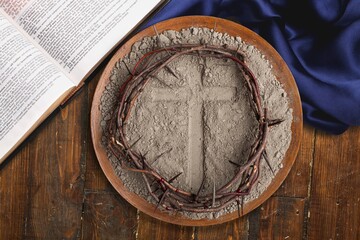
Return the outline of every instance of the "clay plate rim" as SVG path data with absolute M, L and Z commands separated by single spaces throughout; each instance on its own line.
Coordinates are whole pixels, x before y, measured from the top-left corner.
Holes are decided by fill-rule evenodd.
M 102 130 L 100 125 L 101 115 L 99 107 L 101 97 L 106 85 L 109 81 L 109 77 L 116 62 L 130 51 L 133 43 L 142 39 L 143 37 L 156 35 L 155 29 L 160 33 L 166 30 L 174 30 L 178 31 L 184 28 L 195 27 L 203 27 L 212 28 L 219 32 L 226 33 L 232 36 L 239 36 L 248 44 L 255 46 L 263 53 L 273 66 L 273 72 L 277 78 L 283 85 L 284 90 L 287 92 L 289 100 L 289 107 L 293 109 L 293 121 L 291 126 L 292 138 L 288 149 L 283 160 L 283 168 L 280 169 L 267 189 L 257 198 L 244 205 L 243 213 L 244 215 L 255 209 L 269 198 L 280 186 L 288 174 L 296 158 L 300 145 L 303 127 L 302 111 L 299 93 L 294 79 L 286 64 L 274 48 L 258 35 L 252 31 L 234 22 L 220 18 L 205 16 L 185 16 L 171 19 L 155 24 L 155 28 L 151 26 L 136 34 L 117 50 L 110 60 L 102 74 L 96 88 L 92 104 L 91 113 L 91 132 L 93 144 L 97 158 L 102 169 L 108 180 L 119 194 L 135 207 L 141 211 L 153 217 L 163 221 L 175 224 L 189 226 L 205 226 L 223 223 L 238 218 L 238 212 L 236 211 L 221 216 L 215 219 L 190 219 L 178 214 L 171 214 L 158 210 L 155 211 L 155 206 L 136 194 L 131 192 L 125 187 L 120 179 L 115 173 L 113 168 L 107 156 L 105 147 L 101 145 Z

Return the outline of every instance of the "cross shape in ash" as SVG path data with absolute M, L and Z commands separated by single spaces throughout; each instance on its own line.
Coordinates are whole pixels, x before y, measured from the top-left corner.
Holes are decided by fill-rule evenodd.
M 166 87 L 168 88 L 152 88 L 152 101 L 186 101 L 188 104 L 188 155 L 187 178 L 187 184 L 191 187 L 192 191 L 197 191 L 201 185 L 203 173 L 203 167 L 205 159 L 204 138 L 204 115 L 205 107 L 204 103 L 208 101 L 234 101 L 236 94 L 236 87 L 230 87 L 204 86 L 204 71 L 198 71 L 199 77 L 196 77 L 187 79 L 184 87 L 174 88 Z M 180 79 L 182 77 L 176 76 Z M 181 73 L 177 73 L 179 76 Z

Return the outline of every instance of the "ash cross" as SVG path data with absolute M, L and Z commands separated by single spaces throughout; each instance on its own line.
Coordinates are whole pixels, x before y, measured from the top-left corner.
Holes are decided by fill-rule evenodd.
M 198 71 L 197 76 L 193 76 L 187 80 L 185 87 L 173 88 L 152 88 L 152 101 L 188 101 L 188 154 L 187 179 L 187 183 L 191 188 L 195 194 L 200 187 L 202 181 L 202 177 L 204 173 L 203 166 L 205 162 L 204 135 L 204 114 L 205 108 L 204 103 L 208 101 L 230 101 L 236 97 L 236 87 L 222 87 L 204 86 L 204 72 Z

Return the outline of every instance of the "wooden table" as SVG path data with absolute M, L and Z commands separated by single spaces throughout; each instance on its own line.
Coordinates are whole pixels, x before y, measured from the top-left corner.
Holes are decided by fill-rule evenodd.
M 0 167 L 0 239 L 160 239 L 335 239 L 360 239 L 360 128 L 352 128 L 342 135 L 334 137 L 305 125 L 300 152 L 290 174 L 277 192 L 260 207 L 244 217 L 221 225 L 206 227 L 183 227 L 158 221 L 138 211 L 119 196 L 108 182 L 100 168 L 94 153 L 90 135 L 89 119 L 92 97 L 103 67 L 100 67 L 78 95 L 66 106 L 58 110 L 41 125 Z

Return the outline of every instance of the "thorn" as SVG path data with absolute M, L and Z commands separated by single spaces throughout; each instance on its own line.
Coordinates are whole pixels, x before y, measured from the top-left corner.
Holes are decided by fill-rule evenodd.
M 230 163 L 238 167 L 242 166 L 241 165 L 230 160 L 229 161 Z
M 153 164 L 160 158 L 165 154 L 170 152 L 171 150 L 172 152 L 172 148 L 170 148 L 170 149 L 164 152 L 157 156 L 153 162 L 151 163 Z
M 123 62 L 126 68 L 130 75 L 134 77 L 134 75 L 130 70 L 126 63 L 124 62 Z
M 146 157 L 146 156 L 149 152 L 149 150 L 148 150 L 141 156 L 145 157 Z
M 203 177 L 201 184 L 195 197 L 195 201 L 197 201 L 201 191 L 204 185 L 205 181 L 204 182 L 205 178 Z
M 175 73 L 169 66 L 165 65 L 165 67 L 176 79 L 180 79 L 179 78 Z
M 285 120 L 283 119 L 275 119 L 271 120 L 267 120 L 268 124 L 269 127 L 277 125 L 283 122 Z
M 179 173 L 169 180 L 168 182 L 171 183 L 183 173 L 184 172 L 181 172 Z M 156 179 L 155 180 L 154 179 L 150 185 L 151 186 L 155 185 L 153 184 L 157 182 Z M 161 188 L 158 188 L 160 187 L 157 188 L 152 192 L 155 193 Z
M 163 47 L 169 56 L 172 56 L 166 47 L 167 46 L 162 46 L 163 44 L 161 42 L 159 34 L 155 25 L 153 25 L 153 28 L 157 36 L 158 40 L 158 44 Z
M 141 140 L 142 136 L 140 136 L 133 144 L 132 143 L 128 149 L 131 149 Z
M 168 182 L 171 183 L 183 173 L 184 172 L 181 172 L 179 173 L 169 180 Z
M 150 76 L 154 78 L 157 80 L 162 84 L 167 87 L 173 90 L 173 88 L 169 85 L 160 79 L 156 76 L 152 76 L 154 75 Z
M 162 204 L 165 199 L 166 196 L 169 190 L 168 188 L 163 194 L 161 198 L 157 204 L 155 210 L 153 211 L 156 211 L 161 204 Z
M 273 175 L 274 177 L 275 175 L 275 174 L 270 164 L 266 150 L 264 150 L 262 154 L 265 160 L 265 161 L 267 164 Z
M 195 201 L 197 201 L 200 195 L 200 193 L 203 188 L 205 184 L 206 173 L 205 166 L 205 158 L 203 159 L 202 170 L 202 181 L 197 193 L 195 196 Z

